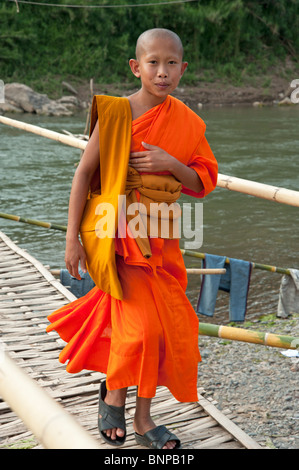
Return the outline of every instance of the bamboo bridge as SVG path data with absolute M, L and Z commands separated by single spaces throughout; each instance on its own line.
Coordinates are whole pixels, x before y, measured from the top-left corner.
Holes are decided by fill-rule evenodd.
M 0 448 L 24 448 L 77 449 L 81 448 L 112 449 L 100 437 L 97 429 L 98 395 L 99 386 L 105 375 L 97 372 L 86 371 L 76 374 L 67 374 L 64 366 L 58 362 L 58 355 L 64 344 L 56 332 L 46 334 L 47 316 L 55 310 L 75 298 L 48 269 L 32 256 L 12 242 L 4 233 L 0 233 L 0 398 Z M 165 387 L 159 387 L 152 405 L 152 412 L 158 424 L 164 424 L 180 438 L 184 449 L 191 451 L 195 449 L 261 449 L 259 445 L 233 422 L 234 415 L 228 410 L 219 411 L 214 400 L 204 398 L 205 390 L 198 387 L 199 401 L 194 403 L 178 403 Z M 217 187 L 247 194 L 279 203 L 299 207 L 299 192 L 262 184 L 225 175 L 218 175 Z M 262 344 L 277 347 L 295 349 L 299 342 L 298 338 L 282 337 L 239 329 L 200 323 L 199 334 Z M 12 126 L 84 150 L 88 142 L 0 116 L 0 123 Z M 138 449 L 133 433 L 133 419 L 135 408 L 135 390 L 130 388 L 126 403 L 127 441 L 120 449 Z M 66 230 L 63 226 L 25 219 L 9 214 L 0 213 L 1 217 L 59 230 Z M 253 264 L 255 268 L 288 274 L 288 270 L 272 266 Z M 196 269 L 190 274 L 200 274 L 202 270 Z M 185 250 L 184 255 L 196 256 Z M 198 253 L 199 259 L 205 255 Z
M 12 242 L 6 235 L 0 231 L 0 395 L 3 399 L 0 403 L 0 448 L 20 448 L 28 446 L 33 449 L 58 448 L 85 448 L 112 449 L 101 440 L 97 427 L 98 397 L 99 385 L 105 376 L 101 373 L 86 371 L 76 374 L 68 374 L 65 370 L 65 366 L 58 362 L 58 355 L 64 344 L 56 332 L 46 333 L 47 317 L 52 311 L 76 298 L 51 274 L 49 270 L 32 256 Z M 218 411 L 215 402 L 204 398 L 205 392 L 199 387 L 199 401 L 194 403 L 180 403 L 175 400 L 165 387 L 159 387 L 156 396 L 153 400 L 152 412 L 158 422 L 165 425 L 179 436 L 184 449 L 192 451 L 192 449 L 259 449 L 259 445 L 232 421 L 233 416 L 229 410 Z M 132 423 L 135 407 L 135 389 L 129 389 L 126 405 L 127 432 L 128 436 L 125 444 L 120 449 L 141 449 L 135 442 Z

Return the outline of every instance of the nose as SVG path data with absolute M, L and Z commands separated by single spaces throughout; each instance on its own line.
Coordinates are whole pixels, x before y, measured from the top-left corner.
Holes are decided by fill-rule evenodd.
M 168 76 L 167 67 L 165 65 L 161 64 L 160 65 L 158 69 L 158 77 L 162 78 L 166 78 Z

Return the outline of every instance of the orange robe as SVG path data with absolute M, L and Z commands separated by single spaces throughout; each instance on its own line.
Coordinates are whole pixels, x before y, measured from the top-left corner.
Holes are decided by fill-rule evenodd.
M 183 259 L 177 239 L 150 238 L 152 256 L 148 259 L 143 257 L 135 241 L 129 237 L 121 238 L 115 237 L 116 264 L 118 276 L 123 292 L 122 301 L 95 287 L 85 296 L 59 309 L 48 317 L 51 324 L 47 327 L 47 331 L 56 330 L 67 344 L 60 354 L 59 359 L 62 363 L 68 362 L 66 370 L 75 374 L 83 369 L 99 371 L 107 374 L 107 389 L 112 390 L 130 386 L 138 386 L 138 396 L 149 398 L 155 396 L 156 386 L 166 386 L 178 401 L 186 402 L 197 401 L 197 375 L 198 363 L 201 359 L 198 347 L 198 318 L 186 296 L 187 277 Z M 131 151 L 139 151 L 143 149 L 141 141 L 158 146 L 198 172 L 205 188 L 199 194 L 183 187 L 182 192 L 197 197 L 203 197 L 215 188 L 217 177 L 217 163 L 205 138 L 205 125 L 201 119 L 181 102 L 169 95 L 163 103 L 153 108 L 132 122 L 132 132 Z

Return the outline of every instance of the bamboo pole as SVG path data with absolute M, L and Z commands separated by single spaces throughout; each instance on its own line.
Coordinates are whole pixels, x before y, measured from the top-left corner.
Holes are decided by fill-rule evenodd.
M 222 174 L 218 174 L 217 185 L 219 187 L 257 197 L 293 206 L 299 207 L 299 192 L 279 187 L 269 185 Z M 84 150 L 88 142 L 70 136 L 66 136 L 62 134 L 36 126 L 2 116 L 0 116 L 0 123 L 21 129 L 59 142 L 68 145 Z
M 271 272 L 275 272 L 277 273 L 290 275 L 290 269 L 263 264 L 259 263 L 251 262 L 252 264 L 252 268 L 263 270 Z M 181 249 L 182 254 L 186 256 L 194 257 L 202 259 L 205 259 L 205 254 L 203 253 L 193 251 L 189 250 Z M 225 262 L 227 264 L 231 263 L 228 257 L 226 257 Z
M 274 334 L 265 332 L 251 331 L 246 329 L 213 324 L 205 323 L 199 323 L 199 334 L 205 336 L 217 337 L 219 338 L 258 344 L 286 349 L 298 349 L 299 345 L 299 338 L 288 336 Z
M 39 387 L 37 383 L 22 371 L 8 355 L 5 351 L 0 351 L 0 394 L 9 406 L 22 420 L 25 424 L 33 433 L 45 449 L 98 449 L 99 447 L 94 439 L 80 426 L 76 420 L 63 409 L 63 407 L 53 400 L 46 391 Z
M 44 228 L 60 230 L 62 231 L 66 231 L 67 227 L 63 225 L 55 224 L 47 222 L 40 221 L 11 214 L 4 213 L 0 212 L 0 217 L 19 222 L 28 223 L 26 224 L 36 225 Z
M 216 268 L 215 269 L 211 268 L 198 268 L 200 269 L 186 268 L 187 274 L 195 274 L 199 275 L 206 274 L 224 274 L 226 273 L 226 269 Z M 57 276 L 61 275 L 60 274 L 60 270 L 58 269 L 53 269 L 55 270 L 50 270 L 51 274 Z
M 187 273 L 190 274 L 224 274 L 226 273 L 226 269 L 224 268 L 186 268 Z
M 239 192 L 264 199 L 273 201 L 279 203 L 287 204 L 293 206 L 299 207 L 299 192 L 280 187 L 273 186 L 264 184 L 231 176 L 224 175 L 222 174 L 218 174 L 217 185 L 219 187 L 233 191 Z
M 71 136 L 69 136 L 37 126 L 29 124 L 2 116 L 0 116 L 0 123 L 8 125 L 29 132 L 33 133 L 42 137 L 45 137 L 76 148 L 83 150 L 85 149 L 88 142 Z

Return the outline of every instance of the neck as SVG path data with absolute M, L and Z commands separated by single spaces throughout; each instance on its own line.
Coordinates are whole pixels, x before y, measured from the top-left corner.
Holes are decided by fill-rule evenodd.
M 133 120 L 136 119 L 143 114 L 152 108 L 158 105 L 163 103 L 168 97 L 168 95 L 160 98 L 149 94 L 145 93 L 143 89 L 142 89 L 133 94 L 128 97 L 131 105 L 132 112 L 132 116 Z

